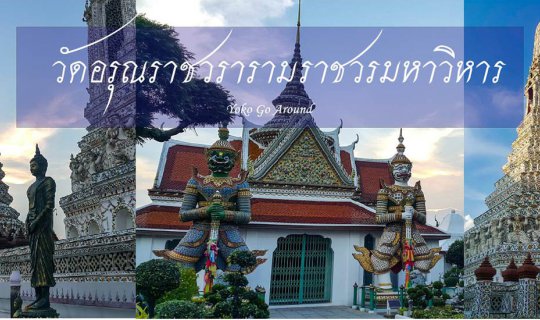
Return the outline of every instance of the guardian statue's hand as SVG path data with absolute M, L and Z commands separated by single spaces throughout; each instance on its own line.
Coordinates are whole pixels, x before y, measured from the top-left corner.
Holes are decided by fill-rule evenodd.
M 209 214 L 212 220 L 217 221 L 223 220 L 225 217 L 225 211 L 222 205 L 217 203 L 214 203 L 210 205 L 207 210 L 207 214 Z
M 411 206 L 405 206 L 404 214 L 403 212 L 402 216 L 402 220 L 412 220 L 414 211 L 414 208 Z

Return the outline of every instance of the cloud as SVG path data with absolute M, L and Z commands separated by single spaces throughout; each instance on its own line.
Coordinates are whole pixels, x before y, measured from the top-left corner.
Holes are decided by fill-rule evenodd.
M 523 93 L 520 91 L 513 91 L 503 88 L 501 89 L 496 89 L 490 90 L 491 96 L 491 101 L 494 107 L 498 110 L 500 114 L 514 114 L 516 108 L 520 108 L 524 103 Z
M 475 133 L 475 130 L 467 130 L 466 139 L 466 153 L 467 157 L 475 156 L 484 157 L 488 157 L 492 156 L 497 157 L 506 157 L 510 152 L 511 146 L 502 143 L 498 143 L 497 140 L 490 137 L 485 138 L 480 135 Z
M 146 14 L 148 18 L 155 20 L 174 26 L 223 26 L 227 25 L 240 26 L 262 26 L 267 19 L 278 18 L 284 15 L 286 10 L 294 5 L 293 0 L 253 0 L 249 1 L 239 0 L 230 0 L 226 1 L 208 0 L 137 0 L 137 12 Z
M 466 231 L 474 227 L 474 219 L 469 215 L 465 215 L 465 219 L 464 230 Z
M 82 128 L 86 127 L 87 123 L 84 117 L 84 110 L 80 106 L 84 105 L 87 100 L 88 94 L 82 90 L 69 90 L 71 91 L 57 93 L 49 99 L 42 102 L 32 102 L 28 105 L 22 107 L 18 114 L 17 125 L 28 128 Z
M 32 178 L 28 171 L 28 161 L 32 158 L 35 153 L 35 144 L 38 143 L 42 148 L 47 146 L 47 139 L 56 133 L 56 129 L 39 129 L 17 128 L 13 124 L 0 134 L 0 160 L 4 165 L 3 170 L 7 173 L 3 181 L 8 184 L 23 184 L 31 180 Z M 24 167 L 20 165 L 24 162 Z

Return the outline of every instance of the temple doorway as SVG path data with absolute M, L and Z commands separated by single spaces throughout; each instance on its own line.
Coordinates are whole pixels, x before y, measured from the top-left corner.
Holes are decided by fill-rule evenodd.
M 302 235 L 290 235 L 284 238 L 282 237 L 278 239 L 277 247 L 273 254 L 270 295 L 270 305 L 302 304 L 331 302 L 333 254 L 331 247 L 331 240 L 321 236 L 304 234 Z

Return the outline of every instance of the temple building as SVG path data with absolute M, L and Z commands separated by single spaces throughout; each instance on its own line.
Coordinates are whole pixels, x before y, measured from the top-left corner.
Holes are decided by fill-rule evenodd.
M 533 277 L 524 277 L 534 282 L 521 284 L 523 277 L 519 277 L 519 287 L 516 280 L 509 281 L 504 272 L 514 265 L 525 265 L 531 269 L 540 263 L 540 213 L 537 208 L 540 201 L 540 95 L 540 23 L 536 29 L 532 62 L 525 90 L 526 99 L 523 119 L 517 130 L 517 138 L 512 145 L 512 149 L 507 162 L 503 167 L 504 176 L 495 183 L 495 190 L 485 199 L 488 210 L 474 219 L 474 227 L 465 232 L 465 270 L 466 302 L 465 310 L 477 315 L 491 317 L 490 310 L 497 313 L 515 313 L 524 318 L 538 317 L 538 292 L 535 273 Z M 504 304 L 505 298 L 501 296 L 503 292 L 513 295 L 523 296 L 517 289 L 531 287 L 527 294 L 534 294 L 536 298 L 530 299 L 519 313 L 515 310 L 515 305 L 509 306 Z M 484 290 L 482 294 L 499 298 L 481 315 L 478 298 L 479 290 Z M 490 278 L 490 283 L 486 284 L 484 278 L 479 279 L 474 270 L 488 266 L 485 257 L 489 257 L 489 267 L 494 270 Z M 528 305 L 532 308 L 525 314 Z M 516 285 L 510 286 L 511 281 Z
M 241 163 L 236 165 L 230 176 L 237 176 L 242 168 L 249 172 L 248 181 L 251 191 L 251 223 L 239 227 L 247 246 L 253 250 L 266 250 L 265 262 L 248 276 L 251 288 L 260 285 L 266 289 L 266 300 L 271 306 L 316 303 L 326 303 L 334 305 L 352 305 L 354 283 L 367 285 L 375 282 L 373 275 L 363 271 L 351 254 L 357 244 L 373 249 L 386 225 L 376 223 L 374 209 L 381 179 L 388 184 L 393 183 L 389 168 L 389 159 L 361 159 L 355 157 L 354 152 L 357 141 L 347 146 L 340 146 L 339 127 L 330 133 L 320 130 L 311 114 L 293 114 L 279 113 L 261 128 L 245 120 L 242 137 L 231 138 L 231 145 L 241 153 Z M 137 209 L 136 221 L 137 233 L 137 264 L 155 258 L 154 250 L 173 249 L 186 233 L 192 223 L 180 222 L 179 214 L 186 185 L 192 176 L 192 168 L 196 167 L 202 175 L 209 174 L 204 150 L 210 146 L 171 140 L 164 143 L 154 184 L 149 190 L 150 204 Z M 298 29 L 291 67 L 296 64 L 293 78 L 273 102 L 274 106 L 280 105 L 294 109 L 308 107 L 313 103 L 300 80 L 302 73 L 302 61 Z M 439 241 L 450 237 L 437 228 L 426 225 L 417 225 L 418 229 L 430 247 L 438 247 Z M 428 280 L 438 280 L 444 266 L 441 260 L 428 276 Z M 404 281 L 394 274 L 392 281 L 395 288 Z

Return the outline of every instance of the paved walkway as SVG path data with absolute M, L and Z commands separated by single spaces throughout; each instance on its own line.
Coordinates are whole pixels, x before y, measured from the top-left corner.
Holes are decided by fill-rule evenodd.
M 377 313 L 372 314 L 355 310 L 347 306 L 320 306 L 318 307 L 303 307 L 281 308 L 274 308 L 270 309 L 270 318 L 293 319 L 368 319 L 385 318 Z
M 97 307 L 62 304 L 58 304 L 52 303 L 51 307 L 57 310 L 61 318 L 126 318 L 135 319 L 135 309 L 108 308 L 104 307 Z M 5 318 L 9 318 L 9 299 L 0 299 L 0 319 Z M 24 301 L 23 306 L 29 303 Z

